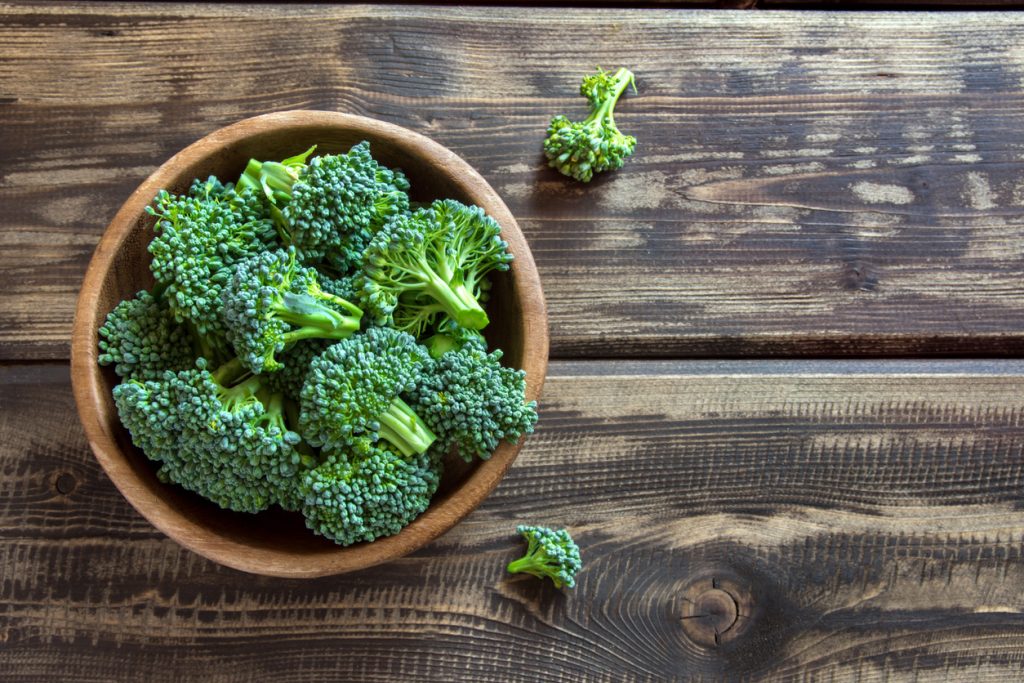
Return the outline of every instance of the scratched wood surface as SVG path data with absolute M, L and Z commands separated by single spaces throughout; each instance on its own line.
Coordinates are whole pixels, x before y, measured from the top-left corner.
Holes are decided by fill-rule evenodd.
M 0 271 L 8 275 L 0 316 L 0 356 L 24 359 L 66 358 L 76 288 L 96 240 L 123 199 L 158 163 L 211 130 L 251 114 L 294 108 L 325 108 L 379 117 L 429 135 L 471 161 L 506 200 L 530 240 L 549 297 L 553 357 L 837 355 L 1016 354 L 1024 348 L 1021 294 L 1024 127 L 1024 16 L 1012 14 L 867 14 L 398 8 L 332 7 L 0 4 L 0 243 Z M 580 186 L 546 168 L 539 150 L 547 120 L 557 112 L 582 113 L 577 79 L 594 64 L 633 66 L 640 92 L 622 102 L 617 120 L 641 141 L 626 171 Z
M 50 365 L 10 366 L 0 371 L 0 568 L 0 676 L 24 682 L 66 680 L 180 681 L 202 671 L 204 681 L 507 681 L 882 680 L 1016 680 L 1024 666 L 1024 514 L 1020 494 L 1024 481 L 1024 361 L 733 361 L 555 362 L 545 393 L 540 427 L 501 486 L 474 514 L 447 535 L 409 558 L 356 574 L 311 581 L 251 577 L 213 565 L 166 539 L 129 508 L 89 455 L 69 398 L 67 368 Z M 522 549 L 512 529 L 521 521 L 548 522 L 573 529 L 586 564 L 576 589 L 563 594 L 532 579 L 507 577 L 502 567 Z M 700 647 L 689 638 L 681 618 L 687 586 L 705 579 L 747 590 L 741 631 L 724 629 L 718 647 Z
M 0 605 L 0 680 L 23 681 L 546 681 L 1009 681 L 1024 677 L 1024 390 L 1022 272 L 1024 17 L 1010 14 L 848 14 L 331 6 L 0 3 Z M 79 280 L 103 227 L 124 198 L 159 162 L 212 129 L 252 114 L 299 107 L 352 111 L 409 126 L 449 146 L 485 174 L 520 220 L 540 266 L 550 309 L 554 362 L 542 401 L 542 421 L 501 487 L 460 526 L 413 556 L 366 572 L 312 581 L 259 578 L 216 566 L 170 542 L 127 505 L 96 464 L 79 428 L 68 384 L 68 335 Z M 625 170 L 584 187 L 546 171 L 537 148 L 551 114 L 581 111 L 574 83 L 593 64 L 634 66 L 640 91 L 623 101 L 618 120 L 641 144 Z M 571 593 L 502 572 L 521 547 L 512 529 L 522 521 L 568 526 L 582 546 L 585 570 Z M 724 592 L 737 614 L 693 608 Z M 874 360 L 812 360 L 808 356 L 876 356 Z M 973 360 L 914 360 L 933 355 L 976 356 Z

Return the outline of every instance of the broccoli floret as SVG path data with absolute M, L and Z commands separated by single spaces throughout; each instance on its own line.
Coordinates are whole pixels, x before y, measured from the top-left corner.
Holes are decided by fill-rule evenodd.
M 312 360 L 302 392 L 299 431 L 310 444 L 336 451 L 362 450 L 382 437 L 406 456 L 426 451 L 436 438 L 400 395 L 412 389 L 422 367 L 429 359 L 429 353 L 409 335 L 389 328 L 373 328 L 334 345 Z
M 442 316 L 446 316 L 462 327 L 479 330 L 488 325 L 489 319 L 480 302 L 486 299 L 490 284 L 486 276 L 493 270 L 508 270 L 512 257 L 500 235 L 500 225 L 479 207 L 466 205 L 454 200 L 436 200 L 430 207 L 392 219 L 372 239 L 363 256 L 360 302 L 378 324 L 388 324 L 419 337 Z
M 318 269 L 318 275 L 321 288 L 326 292 L 333 295 L 353 302 L 358 300 L 360 295 L 358 287 L 358 276 L 353 274 L 342 276 L 338 276 L 330 272 L 323 269 Z
M 507 568 L 510 573 L 527 573 L 542 579 L 548 576 L 557 588 L 568 587 L 572 589 L 575 585 L 575 577 L 582 567 L 579 549 L 566 529 L 556 530 L 544 527 L 520 525 L 516 530 L 529 542 L 526 554 L 521 558 L 510 563 Z
M 251 161 L 238 186 L 262 186 L 278 211 L 275 215 L 290 244 L 294 245 L 306 261 L 325 260 L 334 267 L 344 271 L 357 264 L 371 237 L 391 216 L 408 211 L 408 181 L 402 172 L 382 166 L 371 157 L 369 142 L 362 141 L 344 154 L 319 156 L 305 163 L 313 149 L 280 163 Z
M 290 200 L 292 187 L 306 167 L 308 159 L 316 149 L 316 144 L 302 153 L 285 159 L 279 162 L 250 159 L 245 170 L 235 185 L 236 192 L 243 193 L 249 189 L 262 193 L 270 204 L 270 212 L 275 221 L 279 223 L 281 228 L 287 227 L 281 209 Z
M 461 349 L 467 343 L 472 342 L 481 343 L 486 349 L 486 341 L 479 331 L 463 328 L 450 320 L 445 319 L 438 325 L 434 334 L 423 341 L 424 346 L 428 348 L 432 358 L 437 359 L 447 352 Z
M 178 447 L 178 437 L 181 431 L 180 420 L 181 415 L 175 393 L 170 382 L 177 374 L 168 370 L 160 379 L 147 381 L 127 379 L 113 389 L 113 395 L 121 422 L 131 435 L 133 443 L 152 460 L 161 461 L 174 458 Z
M 382 444 L 378 444 L 359 454 L 333 453 L 320 465 L 306 474 L 302 481 L 303 501 L 302 510 L 308 527 L 318 534 L 345 545 L 395 534 L 412 521 L 427 508 L 440 482 L 441 466 L 438 461 L 425 454 L 401 456 Z
M 634 74 L 626 68 L 621 68 L 613 74 L 599 69 L 596 74 L 586 76 L 581 83 L 580 93 L 590 101 L 591 113 L 583 122 L 575 122 L 562 115 L 553 117 L 547 132 L 548 136 L 544 143 L 544 151 L 551 167 L 582 182 L 589 182 L 595 173 L 622 168 L 625 158 L 633 153 L 637 141 L 633 136 L 623 135 L 616 126 L 613 113 L 617 101 L 629 85 L 635 86 Z
M 131 434 L 133 441 L 151 459 L 162 463 L 157 475 L 163 481 L 176 483 L 228 509 L 243 512 L 259 512 L 275 502 L 288 510 L 297 510 L 300 503 L 299 485 L 303 471 L 316 463 L 303 449 L 300 436 L 286 426 L 283 397 L 264 391 L 259 377 L 245 375 L 244 367 L 235 359 L 210 373 L 202 358 L 192 370 L 165 373 L 161 380 L 149 382 L 127 381 L 114 388 L 114 396 L 122 421 Z
M 303 386 L 312 360 L 335 342 L 330 340 L 308 339 L 297 342 L 280 353 L 277 358 L 281 367 L 274 371 L 261 375 L 264 385 L 271 391 L 282 394 L 288 399 L 297 403 L 300 399 Z
M 434 449 L 445 453 L 454 446 L 464 460 L 469 461 L 476 457 L 488 460 L 502 439 L 514 444 L 523 434 L 531 433 L 538 418 L 535 401 L 525 402 L 525 371 L 504 367 L 499 363 L 503 353 L 498 349 L 488 355 L 483 339 L 466 339 L 460 348 L 449 351 L 425 365 L 416 384 L 408 393 L 409 403 L 438 437 Z
M 295 249 L 261 252 L 236 264 L 231 281 L 222 290 L 224 320 L 236 353 L 246 367 L 256 374 L 277 370 L 282 366 L 275 356 L 294 343 L 306 339 L 344 339 L 359 329 L 362 311 L 352 303 L 323 291 L 319 286 L 315 270 L 297 265 Z
M 260 214 L 259 197 L 252 190 L 240 195 L 211 178 L 204 182 L 195 182 L 188 195 L 174 195 L 162 190 L 147 211 L 158 218 L 154 227 L 156 234 L 148 248 L 152 256 L 151 269 L 158 284 L 166 287 L 164 297 L 176 320 L 190 322 L 207 343 L 212 353 L 226 355 L 228 348 L 221 312 L 222 307 L 221 290 L 230 279 L 232 267 L 241 260 L 276 244 L 277 237 L 272 221 Z
M 121 301 L 108 315 L 104 324 L 99 330 L 100 339 L 98 345 L 101 352 L 98 358 L 99 365 L 113 365 L 116 373 L 122 378 L 137 380 L 155 380 L 161 377 L 164 371 L 186 369 L 192 365 L 197 355 L 193 349 L 191 336 L 187 328 L 176 320 L 164 302 L 148 291 L 142 289 L 134 298 Z

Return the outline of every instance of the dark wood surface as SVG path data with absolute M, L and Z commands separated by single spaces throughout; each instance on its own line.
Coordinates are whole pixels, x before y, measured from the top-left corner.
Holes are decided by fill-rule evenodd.
M 6 6 L 0 21 L 0 115 L 2 119 L 0 269 L 11 274 L 0 313 L 0 355 L 25 360 L 66 358 L 77 285 L 99 234 L 125 198 L 160 162 L 213 129 L 258 112 L 316 107 L 378 117 L 422 132 L 467 158 L 505 199 L 530 241 L 549 297 L 554 358 L 640 356 L 1014 355 L 1024 349 L 1024 306 L 1019 305 L 1023 190 L 1018 177 L 1024 106 L 1021 90 L 1024 17 L 1013 14 L 862 14 L 476 9 L 140 5 L 39 5 Z M 593 64 L 627 63 L 638 72 L 639 95 L 626 97 L 617 120 L 641 141 L 627 172 L 576 186 L 545 166 L 539 148 L 547 122 L 558 111 L 581 113 L 578 76 Z M 566 33 L 578 47 L 566 54 Z
M 0 389 L 0 679 L 15 681 L 720 681 L 1011 681 L 1024 677 L 1024 488 L 1024 230 L 1023 16 L 1012 14 L 872 14 L 326 6 L 0 3 Z M 503 482 L 478 510 L 441 539 L 405 559 L 355 574 L 307 581 L 255 577 L 209 563 L 161 535 L 123 500 L 89 452 L 71 399 L 67 355 L 77 287 L 100 233 L 132 189 L 169 155 L 213 129 L 249 115 L 301 107 L 354 112 L 408 126 L 450 147 L 476 167 L 508 203 L 531 244 L 548 298 L 554 361 L 541 402 L 541 422 Z M 613 175 L 580 187 L 544 168 L 538 145 L 551 114 L 581 111 L 574 84 L 591 65 L 634 67 L 640 92 L 623 100 L 617 120 L 639 139 L 636 157 Z M 503 572 L 521 548 L 513 529 L 521 521 L 569 527 L 581 545 L 585 568 L 572 592 Z M 733 596 L 738 617 L 729 629 L 720 614 L 693 614 L 716 590 Z

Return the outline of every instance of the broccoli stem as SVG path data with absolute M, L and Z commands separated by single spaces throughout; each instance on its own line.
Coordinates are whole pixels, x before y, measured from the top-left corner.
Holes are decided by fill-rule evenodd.
M 250 159 L 243 173 L 236 184 L 236 193 L 248 188 L 262 188 L 268 198 L 275 205 L 279 202 L 286 203 L 291 197 L 292 187 L 305 167 L 307 159 L 317 149 L 315 144 L 305 152 L 283 160 L 279 162 L 273 161 L 261 162 L 255 159 Z
M 388 441 L 397 448 L 406 457 L 424 452 L 436 439 L 435 435 L 400 397 L 395 397 L 391 402 L 387 410 L 377 417 L 381 425 L 379 432 L 380 436 Z
M 450 285 L 438 276 L 431 276 L 426 285 L 425 291 L 438 301 L 451 318 L 459 325 L 468 329 L 478 330 L 486 327 L 489 322 L 489 318 L 473 294 L 460 282 Z
M 621 96 L 630 84 L 634 83 L 635 77 L 629 70 L 623 67 L 618 69 L 614 76 L 616 84 L 611 97 L 602 102 L 601 106 L 594 110 L 587 119 L 586 123 L 599 125 L 602 120 L 607 119 L 610 127 L 617 130 L 614 120 L 614 108 Z
M 253 400 L 259 400 L 256 395 L 262 387 L 262 381 L 260 377 L 255 375 L 236 385 L 226 389 L 226 387 L 219 390 L 219 396 L 226 409 L 230 411 L 235 411 L 239 409 L 247 403 Z
M 458 342 L 453 336 L 441 333 L 433 335 L 423 342 L 428 349 L 432 358 L 438 359 L 446 353 L 459 347 Z
M 237 357 L 231 360 L 223 364 L 211 373 L 215 381 L 223 387 L 228 387 L 248 372 Z
M 550 575 L 549 566 L 546 561 L 546 557 L 539 559 L 537 555 L 533 554 L 528 554 L 510 563 L 506 569 L 511 573 L 528 573 L 538 577 L 543 578 Z
M 299 340 L 312 338 L 335 339 L 345 339 L 360 328 L 361 311 L 353 306 L 351 310 L 358 311 L 359 315 L 345 315 L 325 305 L 312 296 L 290 292 L 283 292 L 280 303 L 274 309 L 274 313 L 277 318 L 298 328 L 283 335 L 285 344 L 291 344 Z
M 261 387 L 257 395 L 264 406 L 264 414 L 258 419 L 258 423 L 270 427 L 278 427 L 283 432 L 289 431 L 285 423 L 284 406 L 284 401 L 283 394 L 279 393 L 272 393 L 265 387 Z

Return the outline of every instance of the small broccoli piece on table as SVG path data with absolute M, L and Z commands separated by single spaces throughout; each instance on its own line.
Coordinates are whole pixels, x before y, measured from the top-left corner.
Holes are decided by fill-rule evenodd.
M 156 235 L 147 248 L 152 256 L 151 269 L 158 285 L 165 287 L 164 298 L 177 321 L 189 323 L 204 340 L 209 353 L 229 357 L 229 349 L 221 314 L 222 307 L 221 290 L 230 279 L 232 267 L 247 257 L 276 246 L 277 236 L 272 221 L 261 214 L 260 198 L 251 191 L 240 195 L 212 177 L 206 181 L 194 183 L 188 195 L 174 195 L 162 190 L 147 211 L 157 218 L 154 228 Z
M 333 345 L 312 360 L 302 392 L 299 431 L 310 444 L 334 451 L 360 450 L 383 438 L 404 456 L 425 452 L 437 438 L 400 396 L 412 389 L 424 364 L 429 360 L 429 353 L 409 335 L 389 328 L 372 328 Z
M 264 391 L 259 377 L 247 375 L 237 358 L 210 373 L 201 359 L 192 370 L 165 373 L 161 380 L 150 382 L 127 381 L 114 388 L 114 396 L 122 421 L 131 434 L 134 443 L 161 466 L 157 473 L 161 480 L 176 483 L 227 509 L 243 512 L 258 512 L 276 503 L 289 510 L 299 509 L 301 474 L 316 463 L 301 443 L 301 438 L 286 424 L 283 397 Z
M 438 461 L 425 454 L 402 456 L 383 444 L 377 444 L 362 453 L 342 452 L 330 453 L 323 463 L 305 474 L 302 484 L 303 498 L 302 511 L 309 529 L 342 545 L 374 540 L 380 537 L 396 534 L 425 510 L 439 485 L 441 466 Z
M 378 324 L 388 324 L 419 337 L 443 316 L 468 329 L 481 330 L 490 322 L 480 303 L 486 298 L 490 285 L 487 274 L 494 270 L 508 270 L 512 257 L 500 235 L 500 225 L 479 207 L 465 205 L 453 200 L 436 200 L 430 207 L 391 219 L 373 238 L 363 255 L 361 296 L 360 301 Z
M 582 122 L 575 122 L 560 114 L 553 118 L 548 129 L 548 136 L 544 143 L 544 151 L 551 167 L 582 182 L 589 182 L 594 173 L 619 169 L 635 149 L 636 139 L 632 136 L 622 134 L 616 126 L 613 113 L 616 103 L 628 86 L 633 85 L 635 91 L 635 78 L 632 72 L 624 67 L 613 73 L 601 70 L 582 79 L 580 93 L 590 101 L 592 113 Z
M 546 577 L 551 579 L 557 589 L 566 586 L 572 589 L 575 585 L 575 577 L 582 567 L 579 549 L 566 529 L 556 530 L 544 527 L 520 525 L 516 530 L 528 541 L 528 547 L 525 555 L 509 564 L 507 569 L 511 573 L 527 573 L 542 579 Z
M 282 365 L 275 357 L 293 343 L 307 339 L 344 339 L 359 329 L 362 311 L 352 303 L 323 291 L 319 286 L 315 269 L 298 266 L 294 249 L 258 253 L 240 262 L 235 266 L 232 278 L 222 290 L 223 308 L 222 313 L 229 337 L 239 358 L 248 369 L 257 374 L 277 370 Z
M 498 349 L 488 355 L 483 338 L 463 340 L 462 347 L 448 351 L 424 366 L 418 381 L 409 393 L 409 403 L 438 438 L 434 447 L 436 451 L 446 452 L 454 447 L 466 462 L 474 458 L 489 459 L 502 440 L 514 443 L 524 434 L 532 433 L 537 420 L 536 401 L 525 401 L 525 371 L 501 366 L 502 352 Z
M 373 234 L 391 217 L 407 211 L 409 206 L 408 181 L 402 172 L 382 166 L 371 157 L 369 142 L 364 141 L 354 146 L 345 154 L 319 156 L 307 161 L 314 149 L 281 162 L 262 162 L 251 160 L 237 187 L 260 187 L 265 191 L 274 208 L 275 219 L 287 235 L 289 244 L 294 245 L 306 261 L 325 260 L 339 270 L 346 271 L 356 265 Z
M 167 305 L 148 291 L 144 290 L 137 293 L 134 298 L 121 301 L 107 317 L 99 332 L 100 339 L 98 344 L 100 351 L 98 361 L 100 365 L 113 365 L 116 373 L 122 378 L 136 380 L 155 380 L 160 378 L 165 370 L 181 370 L 192 366 L 197 355 L 193 349 L 192 338 L 187 328 L 176 320 Z

